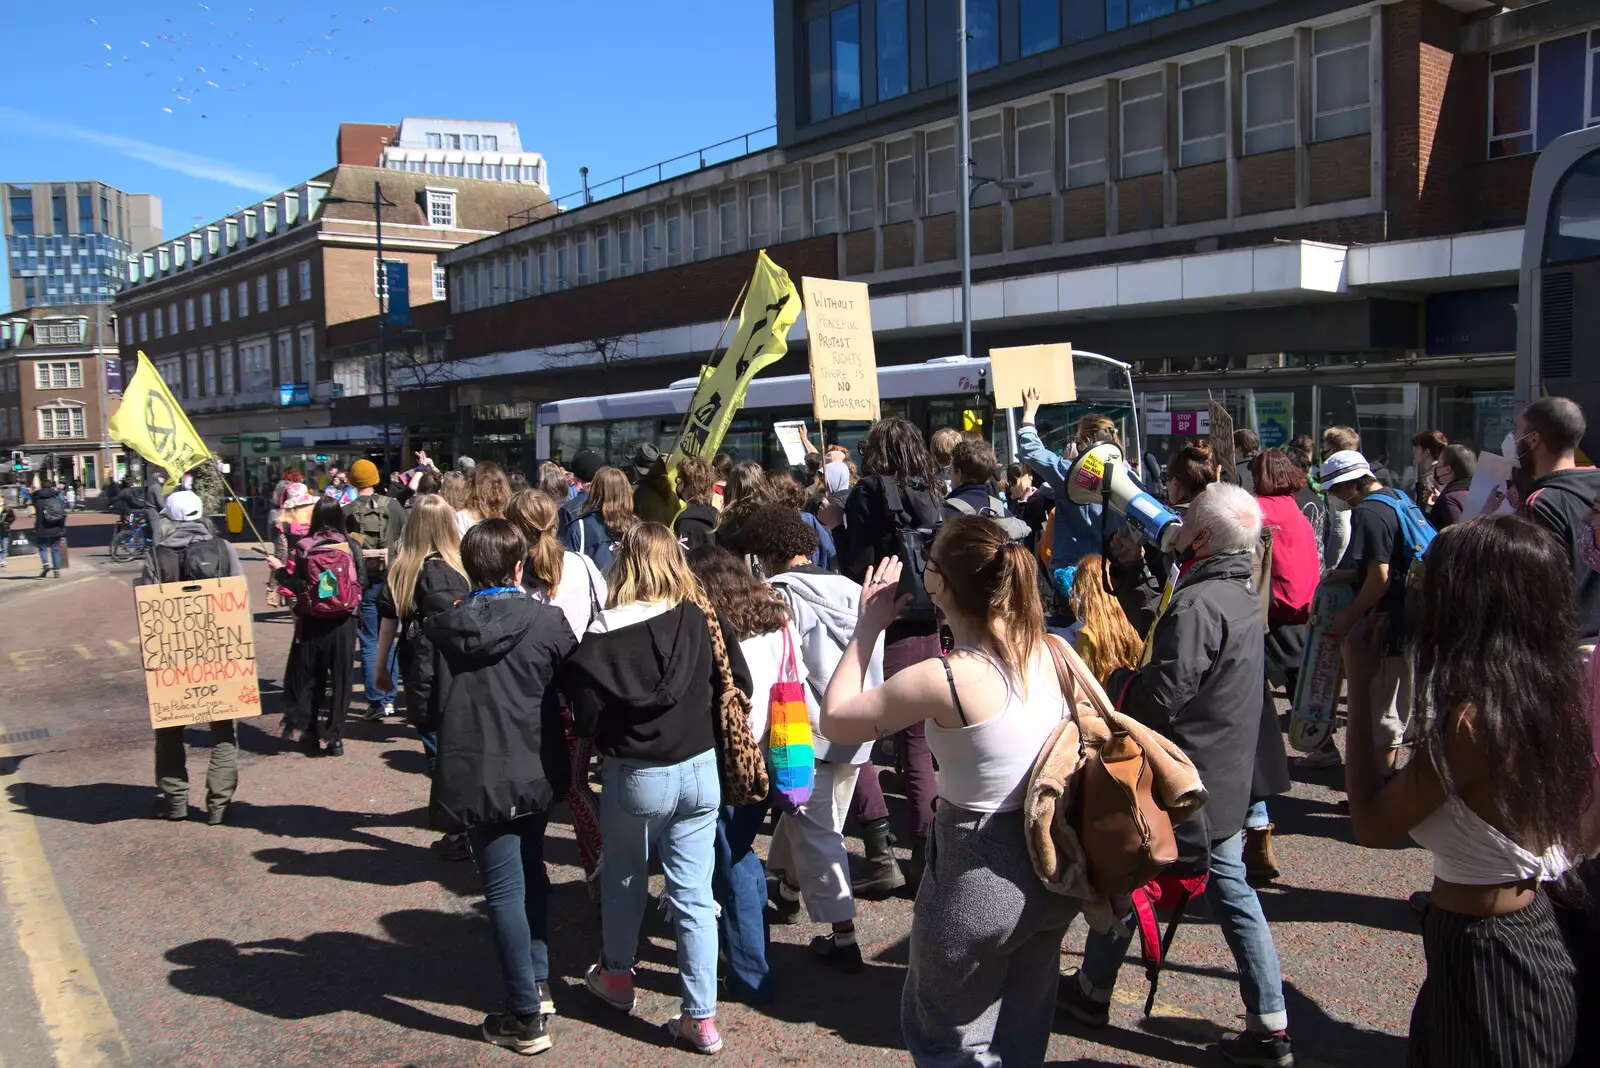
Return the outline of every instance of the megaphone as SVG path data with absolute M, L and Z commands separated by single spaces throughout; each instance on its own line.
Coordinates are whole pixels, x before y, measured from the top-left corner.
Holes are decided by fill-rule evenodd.
M 1069 470 L 1066 478 L 1067 496 L 1071 502 L 1079 505 L 1102 504 L 1124 517 L 1143 538 L 1164 552 L 1172 552 L 1181 524 L 1180 517 L 1142 489 L 1129 473 L 1121 451 L 1115 443 L 1103 442 L 1082 453 Z

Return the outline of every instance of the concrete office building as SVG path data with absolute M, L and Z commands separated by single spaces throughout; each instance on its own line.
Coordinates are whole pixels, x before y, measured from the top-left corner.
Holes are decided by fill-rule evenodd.
M 162 223 L 160 199 L 152 194 L 129 194 L 98 181 L 7 183 L 0 187 L 0 219 L 7 248 L 10 304 L 15 309 L 112 302 L 126 277 L 126 265 L 133 255 L 160 242 Z

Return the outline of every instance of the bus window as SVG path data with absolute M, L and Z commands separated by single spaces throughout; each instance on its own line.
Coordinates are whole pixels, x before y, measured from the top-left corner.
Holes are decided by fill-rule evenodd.
M 1552 199 L 1548 220 L 1544 260 L 1546 264 L 1569 262 L 1600 257 L 1600 152 L 1594 152 L 1579 160 L 1562 178 Z

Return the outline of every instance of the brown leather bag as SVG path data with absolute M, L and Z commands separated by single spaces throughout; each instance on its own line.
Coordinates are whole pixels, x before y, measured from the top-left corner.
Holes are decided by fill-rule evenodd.
M 1113 898 L 1129 895 L 1178 859 L 1178 847 L 1171 818 L 1153 797 L 1153 775 L 1142 745 L 1116 723 L 1106 693 L 1059 638 L 1051 634 L 1046 637 L 1060 685 L 1078 731 L 1080 759 L 1068 819 L 1081 844 L 1085 857 L 1089 882 L 1099 893 Z M 1109 727 L 1109 737 L 1089 751 L 1090 744 L 1081 722 L 1080 701 L 1084 702 Z

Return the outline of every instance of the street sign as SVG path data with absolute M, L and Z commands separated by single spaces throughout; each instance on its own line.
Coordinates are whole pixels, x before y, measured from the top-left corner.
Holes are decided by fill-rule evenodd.
M 279 387 L 279 406 L 289 406 L 308 405 L 310 401 L 310 385 L 305 383 L 282 383 Z
M 409 299 L 409 283 L 408 264 L 403 261 L 384 261 L 386 297 L 386 308 L 385 321 L 387 325 L 403 327 L 411 325 L 411 313 Z

